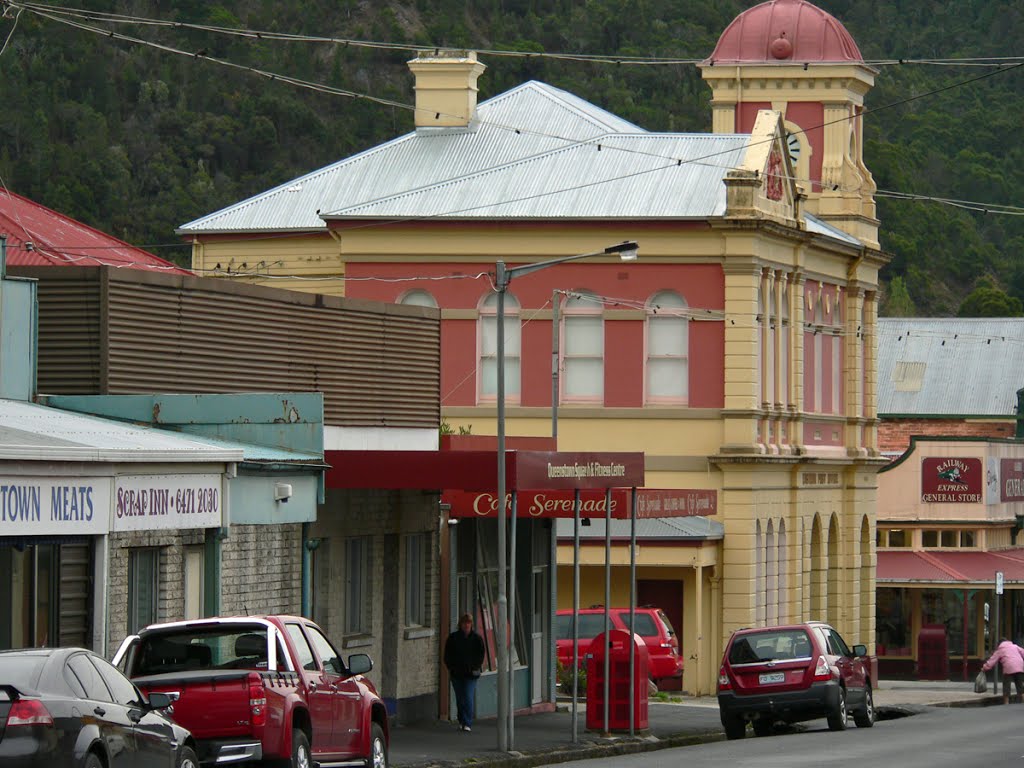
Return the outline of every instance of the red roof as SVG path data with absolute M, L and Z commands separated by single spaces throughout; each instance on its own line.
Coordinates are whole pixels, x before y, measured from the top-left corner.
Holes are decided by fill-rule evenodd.
M 21 196 L 0 188 L 0 234 L 7 234 L 7 264 L 14 266 L 108 266 L 149 270 L 181 274 L 192 274 L 190 271 Z
M 989 584 L 993 582 L 997 571 L 1003 571 L 1005 582 L 1024 582 L 1024 549 L 1014 549 L 984 552 L 960 551 L 878 551 L 876 577 L 879 582 L 928 582 L 968 584 Z
M 725 29 L 708 61 L 713 63 L 742 62 L 827 62 L 864 61 L 859 48 L 845 27 L 831 15 L 806 0 L 769 0 L 742 13 Z

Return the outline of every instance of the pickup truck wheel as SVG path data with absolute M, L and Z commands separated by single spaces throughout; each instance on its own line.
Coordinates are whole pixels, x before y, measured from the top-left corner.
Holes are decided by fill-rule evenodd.
M 292 745 L 292 756 L 290 764 L 291 768 L 312 768 L 313 764 L 311 758 L 309 741 L 306 735 L 301 729 L 293 728 Z
M 103 768 L 103 760 L 94 752 L 89 752 L 84 763 L 84 768 Z
M 387 745 L 382 727 L 378 724 L 374 723 L 371 730 L 370 753 L 366 760 L 366 768 L 387 768 L 388 764 Z
M 194 750 L 186 746 L 180 749 L 177 757 L 176 768 L 199 768 L 199 762 Z

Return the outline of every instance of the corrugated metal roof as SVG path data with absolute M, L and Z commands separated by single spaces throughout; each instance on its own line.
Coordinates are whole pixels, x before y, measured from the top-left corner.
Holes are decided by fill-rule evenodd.
M 606 217 L 641 216 L 704 217 L 724 211 L 725 192 L 720 179 L 729 168 L 737 165 L 748 137 L 721 135 L 652 134 L 565 91 L 534 81 L 517 87 L 478 105 L 478 122 L 468 129 L 421 129 L 338 162 L 180 227 L 180 234 L 261 231 L 321 231 L 326 227 L 320 213 L 368 216 L 429 215 L 459 211 L 453 216 L 543 216 Z M 503 199 L 515 199 L 572 186 L 582 188 L 511 205 L 496 206 Z M 480 187 L 488 188 L 486 207 L 478 200 Z M 704 160 L 678 165 L 666 157 Z
M 327 468 L 322 455 L 291 451 L 277 447 L 265 446 L 225 439 L 180 432 L 176 433 L 188 440 L 223 449 L 242 451 L 244 462 L 302 465 Z
M 190 271 L 19 195 L 0 188 L 0 233 L 8 235 L 7 264 L 19 266 L 94 266 L 100 265 L 162 271 L 192 275 Z
M 878 349 L 878 411 L 879 415 L 1013 416 L 1016 406 L 1016 391 L 1024 386 L 1024 319 L 1016 318 L 987 319 L 937 318 L 880 318 L 877 327 Z
M 809 213 L 804 213 L 804 217 L 807 225 L 807 231 L 811 233 L 826 235 L 840 240 L 858 247 L 862 245 L 861 241 L 855 237 L 820 219 Z
M 720 540 L 724 538 L 724 525 L 707 517 L 691 516 L 689 517 L 653 518 L 637 520 L 637 539 L 688 540 Z M 601 518 L 591 518 L 591 524 L 580 527 L 580 540 L 605 539 L 605 520 Z M 559 518 L 556 522 L 556 534 L 559 540 L 573 540 L 573 519 Z M 614 519 L 611 522 L 611 534 L 614 539 L 630 538 L 630 521 Z
M 15 400 L 0 400 L 0 459 L 17 460 L 133 462 L 238 462 L 243 460 L 243 451 L 237 448 L 216 446 L 198 439 L 192 439 L 162 430 L 137 426 Z

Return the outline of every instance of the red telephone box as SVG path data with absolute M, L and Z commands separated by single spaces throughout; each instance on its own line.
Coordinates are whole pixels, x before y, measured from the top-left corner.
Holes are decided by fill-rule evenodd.
M 921 626 L 918 637 L 918 679 L 925 680 L 948 680 L 949 676 L 946 628 L 944 624 L 930 624 Z
M 631 680 L 629 674 L 629 664 L 631 637 L 629 631 L 612 629 L 595 637 L 588 648 L 587 655 L 586 726 L 588 730 L 602 731 L 604 727 L 604 661 L 606 652 L 609 657 L 608 713 L 608 731 L 628 731 L 630 727 L 629 704 L 632 697 L 635 729 L 645 731 L 648 727 L 648 692 L 649 660 L 647 648 L 641 637 L 632 635 L 632 646 L 634 650 L 634 674 Z

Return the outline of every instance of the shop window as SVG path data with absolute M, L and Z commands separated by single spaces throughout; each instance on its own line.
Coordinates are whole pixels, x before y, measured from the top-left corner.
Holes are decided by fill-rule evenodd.
M 128 631 L 133 634 L 148 625 L 158 621 L 160 551 L 154 548 L 129 549 L 128 588 Z
M 51 646 L 58 644 L 57 619 L 57 579 L 55 574 L 57 555 L 57 545 L 29 545 L 24 547 L 0 546 L 0 584 L 10 585 L 0 592 L 0 649 Z
M 405 553 L 406 567 L 405 576 L 406 626 L 426 626 L 428 622 L 427 609 L 427 536 L 424 532 L 405 536 Z
M 494 399 L 497 395 L 497 373 L 498 369 L 497 352 L 497 293 L 491 293 L 481 303 L 479 316 L 480 356 L 480 399 Z M 506 292 L 505 296 L 504 341 L 505 396 L 516 401 L 520 394 L 521 370 L 521 334 L 520 305 L 513 295 Z
M 574 293 L 566 299 L 563 312 L 562 375 L 562 398 L 567 401 L 599 401 L 603 399 L 604 367 L 604 344 L 602 304 L 595 296 L 585 293 Z
M 654 295 L 647 306 L 647 398 L 649 402 L 685 402 L 688 394 L 688 318 L 686 314 L 686 303 L 680 295 L 670 291 L 663 291 Z
M 437 303 L 434 297 L 428 291 L 416 289 L 406 292 L 399 300 L 399 304 L 432 308 L 437 308 Z
M 912 652 L 911 644 L 911 601 L 908 589 L 898 588 L 879 587 L 876 591 L 877 608 L 876 613 L 876 637 L 877 655 L 882 656 L 910 656 Z
M 371 537 L 366 537 L 348 538 L 345 542 L 345 601 L 343 631 L 344 635 L 367 635 L 371 633 L 370 612 L 370 601 L 372 586 L 370 581 Z
M 922 548 L 935 548 L 939 546 L 939 532 L 935 530 L 926 530 L 922 532 Z
M 973 530 L 964 530 L 960 532 L 960 546 L 965 547 L 972 548 L 976 546 L 975 533 Z
M 977 642 L 977 594 L 968 590 L 968 603 L 965 610 L 963 590 L 921 590 L 921 625 L 944 625 L 946 629 L 947 649 L 949 657 L 962 657 L 965 644 L 968 656 L 978 654 Z M 964 633 L 964 618 L 965 612 L 968 618 L 966 637 Z
M 955 530 L 943 530 L 941 533 L 941 547 L 957 547 L 959 544 L 959 531 Z
M 911 532 L 903 529 L 888 529 L 888 541 L 887 546 L 890 548 L 906 548 L 911 546 Z

